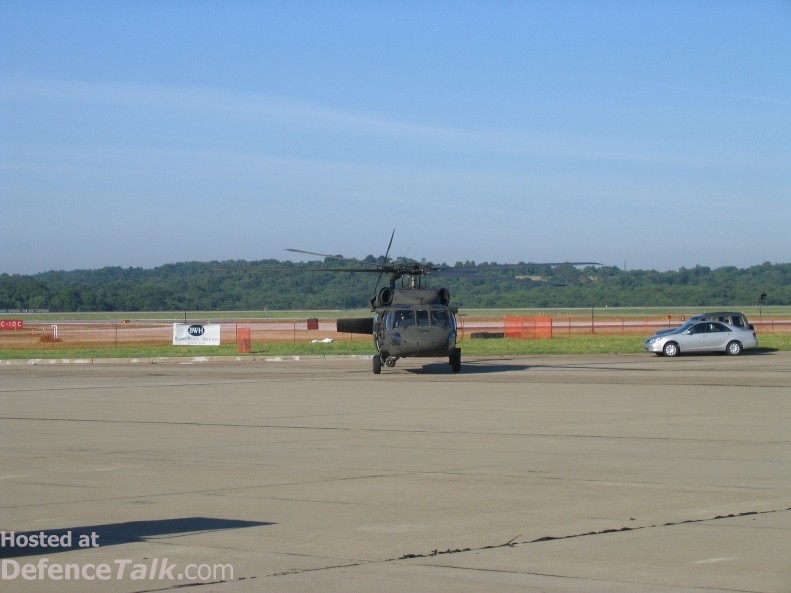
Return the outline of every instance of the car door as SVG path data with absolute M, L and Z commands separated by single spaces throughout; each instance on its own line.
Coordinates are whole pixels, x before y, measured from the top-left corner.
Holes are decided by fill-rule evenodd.
M 705 350 L 707 346 L 707 334 L 709 323 L 707 322 L 699 322 L 683 333 L 679 341 L 682 352 L 691 352 Z
M 706 341 L 707 341 L 707 350 L 724 350 L 727 343 L 731 340 L 733 332 L 728 327 L 721 323 L 717 322 L 711 322 L 708 329 Z

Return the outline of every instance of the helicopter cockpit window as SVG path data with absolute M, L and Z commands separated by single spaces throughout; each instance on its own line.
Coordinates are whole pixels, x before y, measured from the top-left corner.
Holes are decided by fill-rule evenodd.
M 395 318 L 394 327 L 401 328 L 409 326 L 414 324 L 414 315 L 412 309 L 398 309 L 395 313 Z
M 427 310 L 417 310 L 417 325 L 420 327 L 427 327 L 430 325 L 429 320 L 429 314 Z
M 385 317 L 385 326 L 387 330 L 389 330 L 393 329 L 394 315 L 392 310 L 388 310 Z
M 444 328 L 448 328 L 452 327 L 452 323 L 448 311 L 445 309 L 432 309 L 431 313 L 432 319 L 432 325 Z

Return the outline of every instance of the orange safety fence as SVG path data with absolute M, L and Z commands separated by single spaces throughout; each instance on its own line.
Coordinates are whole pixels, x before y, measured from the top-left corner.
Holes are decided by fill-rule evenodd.
M 237 350 L 238 353 L 251 353 L 252 349 L 251 332 L 250 327 L 240 328 L 237 328 L 236 334 Z
M 504 337 L 508 338 L 525 339 L 551 339 L 553 336 L 553 321 L 551 316 L 505 316 L 503 323 L 504 325 L 503 329 Z

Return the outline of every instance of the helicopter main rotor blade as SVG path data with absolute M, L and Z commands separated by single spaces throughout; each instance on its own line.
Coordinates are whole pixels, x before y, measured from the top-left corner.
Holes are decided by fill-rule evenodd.
M 368 266 L 373 266 L 387 270 L 390 266 L 362 260 L 354 258 L 350 258 L 339 256 L 291 248 L 287 248 L 286 250 L 291 252 L 317 256 L 340 261 L 352 262 Z M 347 272 L 352 270 L 343 270 Z
M 300 270 L 289 269 L 288 271 L 311 272 L 327 272 L 364 273 L 381 273 L 381 269 L 369 268 L 305 268 Z M 283 269 L 259 269 L 263 271 L 286 271 Z
M 384 264 L 388 261 L 389 254 L 392 244 L 395 232 L 395 227 L 392 232 L 391 236 L 384 258 Z M 383 274 L 385 270 L 382 269 L 378 277 L 375 285 L 374 294 L 375 295 L 377 294 L 378 288 Z
M 260 268 L 244 268 L 238 267 L 236 268 L 211 268 L 215 272 L 294 272 L 298 273 L 309 272 L 334 272 L 357 273 L 361 272 L 366 273 L 381 273 L 382 270 L 375 268 L 302 268 L 296 267 L 286 268 L 282 267 Z
M 541 266 L 554 267 L 564 265 L 571 265 L 575 266 L 584 265 L 594 265 L 603 266 L 604 264 L 597 262 L 572 262 L 567 261 L 563 262 L 538 263 L 528 262 L 524 264 L 514 264 L 522 267 L 529 266 Z
M 384 257 L 385 261 L 386 262 L 388 258 L 394 237 L 394 236 L 396 229 L 394 228 L 391 234 L 391 237 Z
M 575 266 L 588 265 L 605 265 L 598 262 L 525 262 L 527 263 L 509 264 L 485 264 L 473 266 L 460 266 L 437 268 L 431 268 L 432 272 L 444 275 L 452 275 L 458 273 L 482 272 L 496 270 L 519 270 L 531 267 L 555 267 L 563 265 L 571 265 Z

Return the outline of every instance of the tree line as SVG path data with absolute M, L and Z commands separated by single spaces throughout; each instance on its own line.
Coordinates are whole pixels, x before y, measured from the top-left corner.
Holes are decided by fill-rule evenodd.
M 48 310 L 54 312 L 293 310 L 298 309 L 357 309 L 367 307 L 377 282 L 377 274 L 354 273 L 357 263 L 334 260 L 299 263 L 275 260 L 175 263 L 151 269 L 111 267 L 92 270 L 52 271 L 32 275 L 0 274 L 0 310 Z M 568 264 L 552 267 L 523 264 L 505 266 L 494 263 L 458 262 L 450 267 L 448 276 L 429 277 L 429 285 L 447 287 L 451 294 L 451 305 L 470 308 L 528 308 L 630 306 L 753 306 L 761 294 L 766 294 L 765 305 L 791 305 L 791 264 L 766 263 L 746 268 L 729 266 L 712 269 L 704 266 L 661 272 L 653 270 L 625 270 L 612 266 L 576 267 Z M 329 266 L 341 272 L 322 272 L 318 269 Z M 364 261 L 371 263 L 382 260 L 369 256 Z M 379 286 L 388 280 L 381 278 Z

